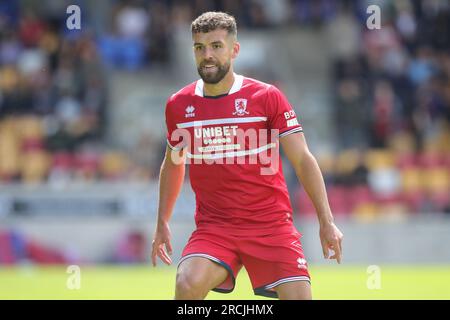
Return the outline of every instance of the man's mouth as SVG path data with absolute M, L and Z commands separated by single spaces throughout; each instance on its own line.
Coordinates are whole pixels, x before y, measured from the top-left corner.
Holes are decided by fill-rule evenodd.
M 212 71 L 218 68 L 217 65 L 213 64 L 205 64 L 204 66 L 203 64 L 203 69 L 208 71 Z

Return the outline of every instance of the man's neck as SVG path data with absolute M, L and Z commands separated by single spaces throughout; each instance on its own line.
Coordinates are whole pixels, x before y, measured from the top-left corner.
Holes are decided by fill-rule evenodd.
M 229 92 L 233 85 L 235 80 L 234 73 L 231 69 L 227 74 L 221 81 L 216 84 L 212 84 L 204 83 L 204 87 L 203 92 L 204 96 L 216 96 L 226 94 Z

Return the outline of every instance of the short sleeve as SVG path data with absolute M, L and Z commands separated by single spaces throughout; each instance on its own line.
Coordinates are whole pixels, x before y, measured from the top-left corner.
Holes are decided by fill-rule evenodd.
M 173 150 L 180 150 L 184 147 L 182 135 L 177 132 L 177 121 L 175 112 L 175 106 L 172 97 L 168 99 L 166 104 L 165 115 L 166 121 L 167 133 L 166 137 L 168 146 Z
M 301 132 L 303 131 L 302 127 L 299 122 L 296 114 L 286 97 L 280 90 L 275 87 L 271 85 L 268 89 L 267 107 L 269 122 L 270 129 L 279 129 L 279 138 L 296 132 Z

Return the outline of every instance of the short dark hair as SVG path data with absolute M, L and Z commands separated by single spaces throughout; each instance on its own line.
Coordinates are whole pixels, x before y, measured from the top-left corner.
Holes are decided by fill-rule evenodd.
M 228 34 L 237 35 L 237 27 L 236 22 L 234 17 L 226 13 L 222 12 L 206 12 L 202 14 L 193 21 L 191 25 L 191 30 L 192 34 L 199 33 L 205 33 L 219 29 L 223 29 L 228 31 Z

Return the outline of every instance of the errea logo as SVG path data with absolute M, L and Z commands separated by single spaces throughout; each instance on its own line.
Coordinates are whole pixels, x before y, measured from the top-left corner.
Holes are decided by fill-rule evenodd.
M 297 259 L 298 267 L 298 268 L 303 269 L 305 269 L 307 264 L 306 260 L 303 258 L 299 258 Z
M 189 105 L 185 110 L 186 112 L 185 117 L 188 118 L 195 117 L 195 112 L 194 114 L 195 108 L 195 107 L 191 105 Z

